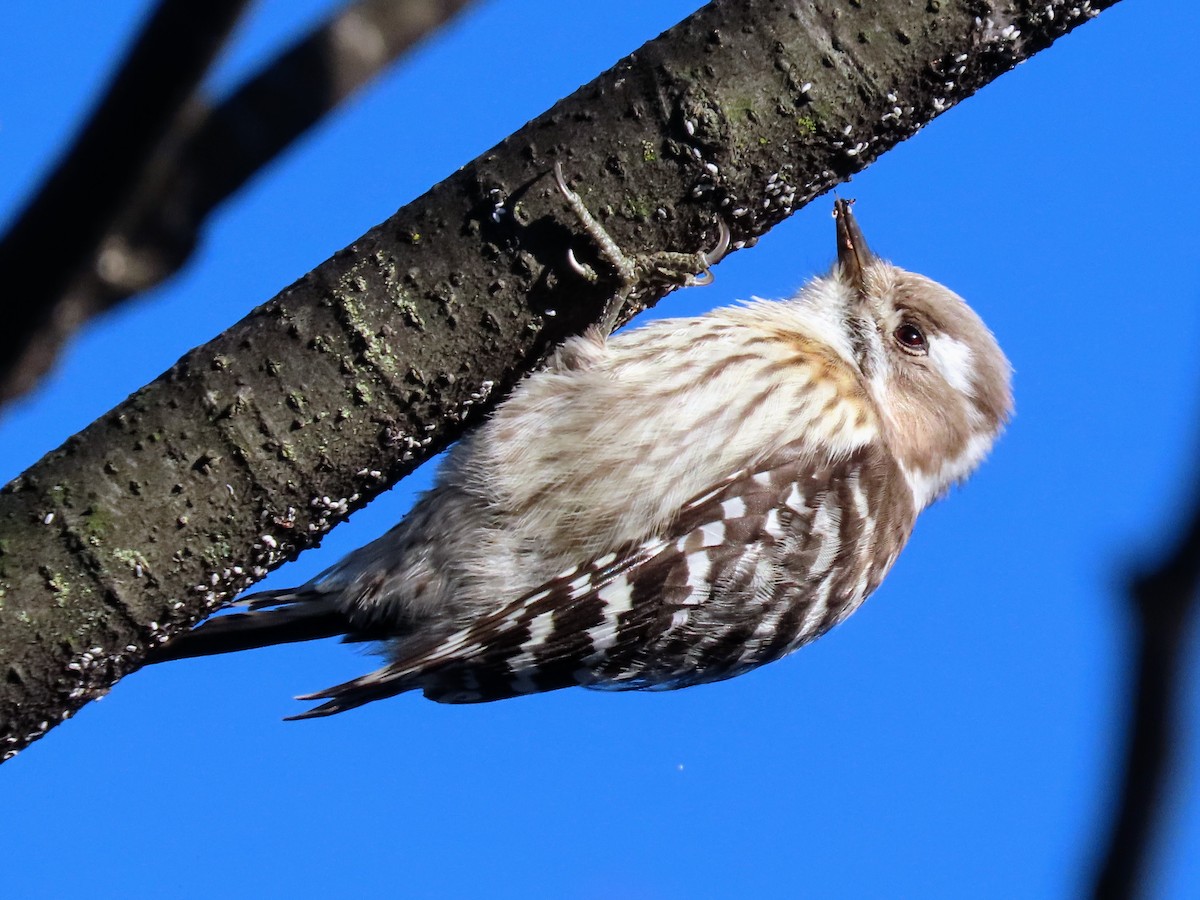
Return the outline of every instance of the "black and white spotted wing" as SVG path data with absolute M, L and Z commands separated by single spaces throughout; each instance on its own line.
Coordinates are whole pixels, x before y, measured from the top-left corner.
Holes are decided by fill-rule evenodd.
M 434 645 L 415 649 L 374 673 L 302 698 L 328 702 L 295 718 L 328 715 L 419 687 L 429 699 L 450 703 L 484 702 L 575 685 L 608 690 L 664 690 L 729 678 L 780 657 L 820 635 L 849 615 L 879 583 L 907 538 L 915 516 L 910 493 L 892 459 L 872 444 L 845 458 L 816 467 L 804 454 L 783 454 L 754 471 L 738 473 L 685 505 L 665 535 L 573 569 Z

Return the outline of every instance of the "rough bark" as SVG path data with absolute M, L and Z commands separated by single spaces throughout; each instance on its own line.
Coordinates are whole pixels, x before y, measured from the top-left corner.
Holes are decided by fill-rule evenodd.
M 547 174 L 556 160 L 626 252 L 699 249 L 713 243 L 717 215 L 727 220 L 737 247 L 747 243 L 960 100 L 1110 4 L 924 2 L 796 4 L 785 0 L 717 0 L 626 59 L 378 226 L 47 456 L 0 493 L 0 734 L 13 754 L 137 666 L 145 648 L 190 625 L 274 566 L 316 543 L 328 529 L 452 440 L 554 344 L 600 316 L 611 286 L 585 283 L 562 263 L 569 245 L 589 256 Z

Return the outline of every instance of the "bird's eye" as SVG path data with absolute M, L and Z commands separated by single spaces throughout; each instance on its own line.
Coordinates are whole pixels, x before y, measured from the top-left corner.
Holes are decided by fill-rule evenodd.
M 928 353 L 928 345 L 927 340 L 922 330 L 912 323 L 904 323 L 897 328 L 894 333 L 894 338 L 904 351 L 913 355 L 924 355 Z

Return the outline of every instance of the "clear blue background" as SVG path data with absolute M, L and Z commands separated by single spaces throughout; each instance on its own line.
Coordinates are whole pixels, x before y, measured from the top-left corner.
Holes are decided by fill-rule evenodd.
M 875 249 L 962 292 L 991 324 L 1015 364 L 1018 419 L 972 483 L 926 514 L 888 582 L 847 625 L 788 660 L 727 683 L 661 695 L 605 695 L 576 690 L 479 707 L 442 707 L 410 695 L 316 723 L 279 721 L 300 707 L 290 697 L 364 672 L 373 662 L 331 642 L 144 669 L 0 770 L 2 892 L 8 897 L 442 896 L 675 898 L 796 895 L 818 897 L 1066 897 L 1079 892 L 1107 819 L 1130 640 L 1122 586 L 1132 566 L 1158 557 L 1188 502 L 1200 439 L 1200 182 L 1196 170 L 1199 6 L 1183 0 L 1121 4 L 945 115 L 845 187 Z M 87 329 L 43 388 L 0 420 L 0 475 L 5 480 L 343 245 L 699 5 L 693 0 L 607 0 L 593 3 L 493 0 L 478 7 L 337 114 L 216 215 L 195 263 L 169 285 Z M 149 3 L 9 3 L 0 30 L 0 221 L 9 217 L 64 145 Z M 786 296 L 833 259 L 831 204 L 822 199 L 719 267 L 715 286 L 675 293 L 656 314 L 692 313 L 750 295 Z M 1184 687 L 1188 716 L 1162 849 L 1154 860 L 1154 896 L 1200 896 L 1197 674 Z M 222 91 L 332 4 L 274 0 L 256 5 L 213 82 Z M 321 548 L 273 575 L 267 587 L 300 582 L 395 522 L 430 475 L 424 471 L 335 531 Z

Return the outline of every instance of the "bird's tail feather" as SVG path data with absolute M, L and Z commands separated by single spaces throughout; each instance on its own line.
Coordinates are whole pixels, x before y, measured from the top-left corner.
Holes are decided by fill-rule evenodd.
M 147 663 L 157 663 L 172 660 L 219 654 L 280 644 L 344 635 L 349 639 L 361 639 L 344 613 L 337 608 L 329 595 L 313 590 L 290 589 L 257 593 L 238 603 L 248 610 L 215 617 L 155 648 L 148 654 Z
M 367 675 L 322 691 L 296 697 L 301 701 L 327 700 L 322 705 L 285 718 L 288 721 L 324 717 L 355 708 L 375 700 L 387 698 L 418 687 L 414 679 L 416 671 L 392 665 Z

